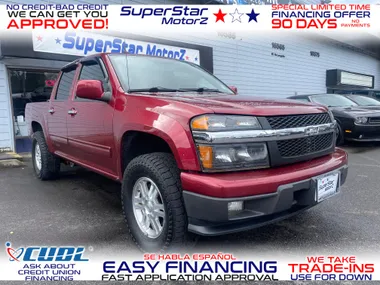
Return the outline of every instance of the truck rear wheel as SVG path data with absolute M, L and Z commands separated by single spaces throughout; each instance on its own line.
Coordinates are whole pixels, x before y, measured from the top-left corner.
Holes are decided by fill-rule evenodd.
M 139 156 L 131 161 L 124 172 L 122 187 L 122 197 L 123 212 L 132 238 L 141 251 L 148 252 L 161 252 L 170 249 L 178 248 L 188 240 L 187 230 L 188 222 L 181 192 L 180 172 L 172 155 L 167 153 L 152 153 Z
M 53 154 L 49 152 L 45 139 L 43 132 L 39 131 L 34 133 L 33 137 L 32 148 L 32 157 L 34 170 L 37 177 L 42 180 L 49 180 L 57 178 L 59 174 L 60 170 L 60 159 Z

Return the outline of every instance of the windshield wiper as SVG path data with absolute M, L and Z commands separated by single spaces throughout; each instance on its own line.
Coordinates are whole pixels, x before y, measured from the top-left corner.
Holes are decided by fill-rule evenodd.
M 194 91 L 200 93 L 207 92 L 211 92 L 224 93 L 218 89 L 214 89 L 205 87 L 201 87 L 199 88 L 180 88 L 181 91 Z
M 129 92 L 185 92 L 182 90 L 168 88 L 157 86 L 155 87 L 148 88 L 134 89 L 130 89 Z

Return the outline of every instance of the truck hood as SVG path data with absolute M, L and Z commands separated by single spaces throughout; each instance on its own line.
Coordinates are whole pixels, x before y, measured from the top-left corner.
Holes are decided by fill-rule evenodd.
M 264 116 L 289 115 L 296 114 L 309 114 L 326 112 L 326 108 L 322 106 L 299 102 L 293 100 L 279 99 L 272 99 L 257 97 L 229 95 L 218 95 L 207 93 L 200 95 L 196 93 L 192 94 L 175 93 L 171 94 L 166 93 L 164 94 L 157 94 L 157 97 L 166 101 L 170 104 L 174 104 L 178 103 L 179 105 L 186 104 L 198 107 L 200 112 L 207 113 L 243 114 L 249 115 Z

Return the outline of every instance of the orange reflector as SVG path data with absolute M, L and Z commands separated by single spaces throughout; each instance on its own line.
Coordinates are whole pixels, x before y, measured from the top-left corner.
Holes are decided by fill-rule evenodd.
M 350 130 L 345 130 L 346 133 L 352 133 L 352 131 Z
M 210 146 L 198 146 L 199 153 L 200 155 L 200 159 L 202 163 L 203 167 L 208 169 L 212 168 L 213 164 L 213 156 L 212 147 Z
M 196 118 L 191 122 L 192 129 L 207 130 L 208 128 L 208 117 L 206 116 L 203 116 Z

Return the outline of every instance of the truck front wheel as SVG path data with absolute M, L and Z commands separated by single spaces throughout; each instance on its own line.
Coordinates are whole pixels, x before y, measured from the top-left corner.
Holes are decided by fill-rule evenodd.
M 49 151 L 45 139 L 43 132 L 39 131 L 34 133 L 33 137 L 32 146 L 32 157 L 34 170 L 37 177 L 42 180 L 49 180 L 57 178 L 59 174 L 60 170 L 60 159 Z
M 339 146 L 343 145 L 345 140 L 344 138 L 344 134 L 341 127 L 339 123 L 337 123 L 336 136 L 336 145 Z
M 187 241 L 187 217 L 181 192 L 180 172 L 172 155 L 167 153 L 152 153 L 139 156 L 131 161 L 124 172 L 122 187 L 122 197 L 123 212 L 132 238 L 141 251 L 148 252 L 160 252 L 181 246 Z

